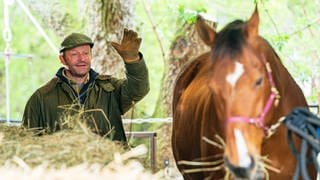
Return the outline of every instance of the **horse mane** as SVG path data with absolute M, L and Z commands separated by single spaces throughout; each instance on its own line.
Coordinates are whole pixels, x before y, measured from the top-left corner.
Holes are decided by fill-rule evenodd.
M 218 57 L 229 56 L 231 59 L 239 53 L 241 52 L 242 46 L 246 43 L 243 31 L 243 27 L 245 24 L 245 22 L 241 20 L 235 20 L 224 27 L 217 35 L 217 37 L 215 43 L 213 47 L 213 53 L 214 57 Z M 217 59 L 221 59 L 219 58 L 214 58 Z

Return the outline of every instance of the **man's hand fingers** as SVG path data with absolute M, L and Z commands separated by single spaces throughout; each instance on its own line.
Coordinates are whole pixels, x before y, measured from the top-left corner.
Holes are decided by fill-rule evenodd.
M 142 39 L 143 38 L 138 38 L 135 40 L 136 44 L 138 44 L 140 46 Z
M 139 36 L 138 35 L 135 31 L 131 30 L 129 31 L 130 33 L 130 39 L 135 39 Z
M 121 48 L 121 45 L 115 42 L 111 42 L 111 45 L 117 50 Z
M 138 38 L 138 35 L 135 31 L 131 30 L 125 28 L 124 31 L 122 42 L 130 41 L 134 39 Z
M 111 42 L 111 44 L 123 59 L 127 62 L 134 60 L 136 60 L 140 58 L 139 55 L 139 50 L 142 39 L 138 37 L 138 33 L 132 30 L 127 29 L 125 28 L 123 32 L 123 37 L 121 43 Z
M 125 27 L 123 34 L 122 42 L 124 42 L 128 41 L 129 37 L 130 39 L 129 33 L 130 35 L 130 30 L 126 28 Z

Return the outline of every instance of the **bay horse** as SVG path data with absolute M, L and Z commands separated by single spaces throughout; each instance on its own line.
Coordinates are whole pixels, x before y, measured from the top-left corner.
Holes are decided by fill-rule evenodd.
M 297 161 L 290 150 L 287 141 L 287 129 L 280 123 L 279 119 L 287 114 L 296 106 L 307 107 L 307 103 L 302 91 L 282 63 L 279 57 L 268 42 L 259 35 L 259 14 L 257 6 L 248 21 L 235 20 L 218 32 L 206 24 L 200 15 L 196 23 L 197 32 L 205 44 L 209 46 L 211 50 L 201 55 L 195 59 L 181 72 L 176 81 L 173 97 L 173 112 L 172 145 L 174 157 L 179 170 L 186 179 L 221 179 L 225 178 L 244 179 L 277 179 L 285 180 L 293 177 Z M 313 167 L 309 167 L 314 180 L 316 175 Z M 298 138 L 294 137 L 297 147 L 300 147 Z

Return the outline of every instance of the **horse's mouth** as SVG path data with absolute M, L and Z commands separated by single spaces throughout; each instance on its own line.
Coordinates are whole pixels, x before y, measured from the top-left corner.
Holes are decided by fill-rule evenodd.
M 239 180 L 262 180 L 265 178 L 265 174 L 263 170 L 259 164 L 255 160 L 252 156 L 250 156 L 251 160 L 251 162 L 249 166 L 247 167 L 242 167 L 234 165 L 229 161 L 227 157 L 224 158 L 224 160 L 227 170 L 228 171 L 232 174 L 234 179 Z

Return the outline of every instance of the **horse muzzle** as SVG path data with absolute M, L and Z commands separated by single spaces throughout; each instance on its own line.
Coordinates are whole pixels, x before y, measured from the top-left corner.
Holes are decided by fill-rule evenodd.
M 232 174 L 234 179 L 238 180 L 242 179 L 241 180 L 245 179 L 248 180 L 263 180 L 265 177 L 265 175 L 262 169 L 258 164 L 256 160 L 251 156 L 250 155 L 250 160 L 251 160 L 250 164 L 248 166 L 244 167 L 237 165 L 232 164 L 227 157 L 224 157 L 224 162 L 228 171 Z

